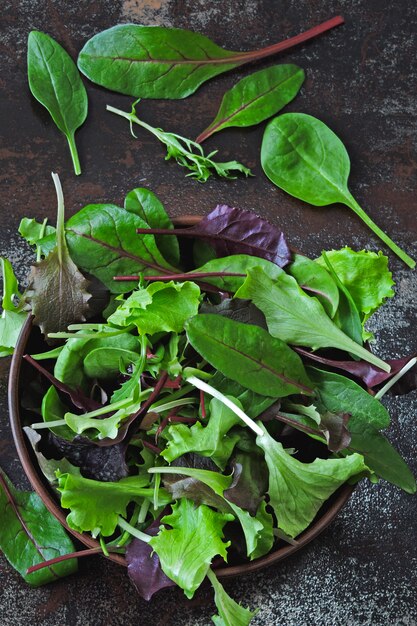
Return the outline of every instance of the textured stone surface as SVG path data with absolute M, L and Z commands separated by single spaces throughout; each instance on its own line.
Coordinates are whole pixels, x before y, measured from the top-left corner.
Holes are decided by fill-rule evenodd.
M 15 233 L 22 216 L 54 218 L 55 202 L 50 170 L 59 172 L 64 187 L 68 215 L 90 202 L 121 202 L 127 190 L 144 185 L 158 193 L 172 215 L 207 212 L 219 201 L 252 209 L 283 226 L 292 244 L 310 254 L 347 244 L 357 248 L 378 245 L 365 227 L 346 209 L 339 207 L 318 209 L 303 204 L 275 189 L 262 174 L 258 157 L 263 128 L 224 131 L 207 142 L 207 147 L 220 149 L 221 159 L 236 158 L 253 168 L 256 178 L 231 182 L 211 180 L 203 186 L 184 177 L 184 170 L 163 160 L 163 150 L 152 137 L 141 132 L 133 139 L 125 122 L 105 112 L 106 103 L 128 109 L 132 100 L 88 84 L 90 115 L 77 137 L 84 174 L 77 179 L 72 173 L 66 143 L 43 108 L 28 93 L 25 62 L 27 33 L 32 29 L 44 30 L 59 40 L 74 57 L 88 37 L 119 22 L 133 21 L 192 28 L 206 34 L 228 49 L 245 50 L 272 43 L 342 12 L 347 24 L 313 42 L 276 58 L 277 62 L 298 62 L 306 71 L 308 77 L 299 98 L 287 108 L 314 114 L 328 123 L 344 140 L 352 159 L 351 190 L 380 226 L 412 254 L 417 255 L 416 228 L 417 138 L 417 73 L 415 67 L 417 16 L 416 5 L 408 0 L 277 1 L 263 0 L 107 0 L 68 2 L 61 0 L 16 0 L 2 4 L 0 41 L 3 66 L 0 78 L 0 158 L 1 210 L 0 254 L 10 257 L 22 278 L 30 261 L 29 251 Z M 416 500 L 383 482 L 376 486 L 361 484 L 341 515 L 319 539 L 295 556 L 265 572 L 225 583 L 236 599 L 261 610 L 253 623 L 260 626 L 415 626 L 417 593 Z M 167 590 L 148 604 L 136 596 L 122 568 L 100 559 L 81 562 L 79 575 L 42 589 L 30 590 L 0 556 L 0 621 L 3 626 L 131 626 L 150 624 L 157 626 L 207 626 L 214 611 L 210 594 L 202 592 L 189 604 L 178 591 Z M 215 79 L 184 101 L 142 102 L 139 109 L 145 121 L 194 138 L 212 120 L 224 91 L 253 68 L 247 67 Z M 392 258 L 398 294 L 373 321 L 379 354 L 392 357 L 417 350 L 415 327 L 416 277 Z M 405 397 L 387 400 L 394 420 L 389 435 L 416 470 L 416 393 Z M 19 486 L 27 485 L 13 447 L 7 417 L 6 396 L 8 361 L 0 361 L 0 463 Z

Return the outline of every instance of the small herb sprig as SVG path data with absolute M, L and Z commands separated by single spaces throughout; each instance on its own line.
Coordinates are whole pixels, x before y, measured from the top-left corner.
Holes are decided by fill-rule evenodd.
M 167 132 L 159 128 L 153 127 L 137 117 L 136 112 L 136 106 L 139 101 L 138 99 L 133 103 L 131 112 L 128 113 L 107 104 L 107 110 L 129 120 L 132 134 L 135 138 L 136 136 L 133 131 L 133 123 L 137 124 L 150 132 L 166 145 L 167 150 L 166 161 L 173 157 L 177 163 L 183 167 L 187 168 L 190 172 L 187 176 L 191 177 L 200 182 L 206 182 L 210 176 L 214 173 L 221 177 L 228 179 L 234 179 L 237 177 L 232 172 L 238 172 L 248 176 L 252 175 L 250 169 L 235 160 L 226 162 L 218 162 L 211 159 L 219 151 L 215 150 L 206 155 L 200 144 L 174 133 Z

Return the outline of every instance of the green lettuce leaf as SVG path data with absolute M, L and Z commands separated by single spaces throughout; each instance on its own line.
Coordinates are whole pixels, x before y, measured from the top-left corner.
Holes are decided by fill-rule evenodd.
M 160 532 L 154 537 L 149 542 L 158 555 L 164 573 L 184 590 L 186 597 L 191 598 L 206 576 L 214 556 L 220 555 L 227 561 L 227 552 L 230 542 L 224 543 L 223 527 L 226 522 L 233 520 L 233 515 L 216 512 L 204 504 L 197 506 L 190 500 L 183 498 L 172 506 L 172 513 L 162 518 L 162 523 L 170 526 L 172 528 L 161 527 Z
M 15 305 L 15 298 L 21 299 L 21 295 L 18 289 L 18 283 L 13 271 L 10 261 L 0 256 L 3 283 L 2 312 L 0 319 L 0 357 L 12 355 L 22 327 L 27 317 L 27 313 L 19 310 L 18 306 Z
M 126 299 L 108 319 L 109 323 L 119 326 L 126 326 L 135 325 L 141 335 L 147 334 L 151 335 L 162 331 L 179 333 L 183 331 L 185 322 L 188 318 L 197 315 L 200 296 L 200 288 L 193 282 L 176 283 L 171 281 L 167 283 L 159 282 L 151 283 L 148 287 L 136 290 Z
M 257 438 L 257 445 L 263 449 L 270 474 L 268 491 L 270 499 L 270 504 L 273 508 L 278 520 L 278 526 L 288 537 L 295 537 L 308 527 L 325 501 L 344 483 L 352 477 L 358 477 L 368 470 L 361 454 L 354 454 L 341 459 L 323 459 L 317 458 L 313 463 L 302 463 L 287 453 L 281 444 L 273 439 L 268 433 L 262 424 L 258 422 L 265 433 Z
M 333 318 L 337 310 L 339 303 L 339 292 L 337 286 L 332 277 L 325 268 L 309 258 L 299 254 L 295 254 L 293 261 L 286 269 L 286 272 L 295 278 L 301 288 L 311 295 L 313 295 L 320 301 L 329 317 Z
M 155 490 L 149 486 L 149 476 L 134 476 L 123 478 L 117 482 L 104 482 L 88 479 L 79 475 L 57 472 L 59 488 L 61 495 L 61 506 L 71 510 L 67 517 L 67 522 L 70 527 L 79 532 L 90 531 L 95 537 L 99 533 L 104 536 L 112 535 L 117 525 L 119 515 L 126 516 L 126 507 L 131 502 L 141 503 L 145 499 L 153 500 Z M 158 496 L 160 505 L 170 503 L 170 497 L 164 489 L 160 489 Z
M 168 441 L 166 447 L 160 454 L 169 462 L 188 452 L 196 452 L 203 456 L 209 456 L 219 468 L 224 469 L 236 443 L 239 438 L 238 434 L 227 434 L 232 427 L 241 423 L 241 419 L 230 409 L 217 399 L 210 400 L 206 426 L 199 422 L 190 427 L 184 424 L 172 424 L 165 433 Z M 240 402 L 234 398 L 230 399 L 241 408 Z
M 212 620 L 216 626 L 248 626 L 255 615 L 256 615 L 257 611 L 253 612 L 248 609 L 246 609 L 234 601 L 227 593 L 211 569 L 209 569 L 207 575 L 213 587 L 215 593 L 214 598 L 219 615 L 213 616 Z

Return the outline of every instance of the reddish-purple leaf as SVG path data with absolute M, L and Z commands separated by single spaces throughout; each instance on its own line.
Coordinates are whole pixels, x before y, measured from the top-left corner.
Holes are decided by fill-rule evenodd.
M 350 361 L 336 360 L 323 357 L 317 354 L 298 347 L 292 348 L 302 356 L 314 361 L 318 362 L 333 368 L 345 371 L 360 379 L 366 384 L 368 388 L 372 388 L 386 382 L 401 370 L 415 355 L 410 356 L 397 359 L 385 360 L 391 367 L 391 371 L 388 373 L 373 365 L 364 361 Z M 407 389 L 409 390 L 398 393 L 407 393 L 416 387 L 415 381 L 413 387 L 412 383 Z M 410 380 L 416 375 L 411 372 Z
M 219 257 L 240 254 L 245 254 L 266 259 L 281 267 L 285 267 L 291 261 L 291 254 L 282 231 L 251 211 L 225 205 L 218 205 L 215 209 L 194 226 L 187 228 L 179 228 L 174 231 L 167 229 L 138 229 L 138 233 L 153 234 L 172 234 L 185 237 L 199 238 L 209 241 Z
M 163 588 L 171 586 L 176 586 L 174 582 L 166 576 L 161 567 L 159 557 L 149 544 L 138 539 L 134 538 L 130 544 L 126 547 L 126 560 L 128 564 L 128 574 L 134 585 L 139 593 L 144 599 L 149 601 L 156 592 Z M 159 533 L 160 518 L 158 518 L 144 531 L 151 536 L 155 536 Z

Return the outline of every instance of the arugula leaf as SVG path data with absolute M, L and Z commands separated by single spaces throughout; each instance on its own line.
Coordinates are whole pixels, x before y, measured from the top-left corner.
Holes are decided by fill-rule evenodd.
M 186 596 L 191 599 L 205 577 L 214 556 L 220 555 L 227 561 L 227 552 L 230 542 L 224 543 L 223 527 L 227 522 L 233 520 L 233 515 L 216 512 L 204 504 L 197 506 L 190 500 L 183 498 L 172 505 L 172 513 L 162 518 L 162 523 L 170 526 L 171 528 L 162 527 L 157 536 L 151 538 L 150 544 L 158 554 L 162 569 L 168 577 L 175 581 L 184 591 Z
M 72 157 L 75 174 L 79 175 L 81 171 L 74 135 L 76 130 L 83 124 L 87 116 L 88 103 L 87 94 L 76 66 L 66 51 L 50 36 L 41 32 L 31 31 L 28 38 L 28 55 L 27 59 L 29 87 L 33 95 L 49 112 L 59 130 L 66 136 Z
M 89 311 L 89 301 L 92 295 L 87 291 L 89 283 L 78 269 L 70 255 L 67 245 L 64 228 L 64 200 L 61 185 L 57 174 L 52 174 L 57 196 L 57 213 L 56 246 L 45 259 L 33 265 L 28 278 L 28 286 L 23 297 L 27 305 L 31 309 L 34 316 L 34 323 L 39 326 L 44 335 L 66 329 L 68 325 L 76 321 L 85 321 Z
M 190 281 L 181 283 L 169 282 L 170 283 L 158 282 L 151 283 L 147 288 L 141 288 L 133 292 L 117 309 L 108 319 L 109 323 L 119 326 L 136 326 L 140 335 L 146 334 L 151 335 L 162 331 L 179 333 L 183 331 L 185 320 L 197 314 L 200 298 L 200 289 L 196 284 Z
M 334 347 L 351 353 L 379 367 L 385 371 L 390 371 L 389 366 L 383 361 L 345 335 L 330 319 L 318 300 L 305 294 L 294 279 L 283 271 L 275 281 L 271 280 L 260 267 L 248 270 L 248 276 L 245 282 L 236 294 L 237 298 L 249 298 L 265 315 L 269 331 L 271 335 L 291 344 L 312 347 L 314 350 L 321 347 Z
M 253 612 L 248 609 L 246 609 L 234 601 L 226 592 L 213 571 L 209 568 L 207 575 L 213 587 L 215 594 L 214 598 L 216 606 L 219 612 L 219 615 L 213 616 L 212 620 L 216 626 L 248 626 L 258 611 Z
M 269 469 L 269 490 L 270 504 L 273 508 L 278 520 L 278 527 L 290 537 L 295 537 L 308 527 L 322 505 L 331 495 L 339 487 L 350 478 L 357 477 L 368 470 L 361 455 L 354 454 L 342 459 L 317 459 L 311 463 L 302 463 L 287 453 L 280 442 L 275 441 L 268 433 L 262 424 L 258 422 L 264 432 L 262 436 L 257 436 L 257 444 L 265 452 L 265 459 Z
M 386 428 L 390 422 L 389 414 L 387 410 L 381 402 L 373 397 L 355 382 L 341 375 L 329 372 L 308 366 L 307 370 L 309 376 L 315 385 L 315 394 L 319 402 L 329 411 L 336 413 L 348 413 L 352 416 L 349 421 L 349 432 L 355 424 L 359 427 L 369 424 L 378 429 Z
M 159 128 L 155 128 L 145 122 L 137 117 L 135 107 L 137 100 L 132 106 L 131 113 L 127 113 L 107 104 L 107 110 L 116 114 L 129 120 L 130 124 L 135 123 L 149 131 L 162 143 L 166 145 L 167 151 L 165 160 L 169 160 L 172 156 L 179 165 L 187 168 L 189 172 L 188 176 L 195 179 L 200 182 L 206 182 L 210 176 L 214 173 L 221 177 L 232 179 L 237 178 L 230 172 L 239 172 L 247 176 L 251 175 L 251 170 L 237 161 L 221 162 L 213 161 L 212 158 L 218 151 L 213 151 L 206 156 L 203 149 L 200 144 L 174 133 L 166 132 Z
M 130 501 L 140 503 L 145 499 L 153 499 L 154 489 L 149 486 L 149 477 L 136 475 L 123 478 L 117 482 L 102 482 L 67 473 L 57 472 L 59 487 L 58 488 L 61 494 L 61 506 L 71 510 L 67 517 L 67 522 L 70 527 L 79 532 L 91 531 L 94 537 L 99 533 L 104 536 L 111 536 L 117 527 L 119 515 L 126 516 L 126 508 Z M 158 496 L 160 505 L 170 503 L 170 498 L 165 490 L 160 489 Z
M 23 311 L 19 311 L 19 306 L 15 304 L 15 296 L 20 300 L 21 296 L 18 289 L 18 283 L 13 271 L 10 261 L 0 256 L 3 285 L 2 312 L 0 318 L 0 357 L 12 355 L 22 327 L 28 315 Z
M 35 587 L 51 582 L 77 571 L 77 559 L 71 559 L 39 570 L 27 575 L 27 569 L 31 566 L 74 551 L 74 546 L 61 525 L 46 508 L 41 499 L 36 493 L 19 491 L 15 489 L 5 474 L 0 469 L 0 548 L 11 565 L 17 570 L 27 583 Z
M 189 342 L 199 354 L 224 375 L 236 381 L 259 394 L 277 397 L 282 397 L 295 393 L 312 394 L 311 385 L 301 360 L 284 342 L 272 337 L 262 328 L 233 321 L 221 316 L 206 314 L 199 314 L 187 322 L 185 326 Z
M 167 446 L 160 454 L 169 462 L 188 452 L 196 452 L 203 456 L 209 456 L 219 468 L 224 469 L 236 443 L 239 438 L 238 434 L 228 434 L 230 429 L 241 422 L 240 418 L 220 401 L 214 398 L 210 401 L 207 425 L 203 426 L 200 421 L 189 427 L 184 424 L 172 424 L 164 434 L 167 439 Z M 239 406 L 241 404 L 234 398 L 230 398 Z
M 170 218 L 166 212 L 162 203 L 158 198 L 151 190 L 144 188 L 135 188 L 127 194 L 124 204 L 125 209 L 137 215 L 152 228 L 165 228 L 172 229 L 174 228 Z M 179 263 L 179 247 L 177 238 L 174 236 L 161 236 L 155 238 L 156 244 L 164 257 L 170 263 L 176 267 Z
M 339 291 L 337 285 L 332 277 L 326 269 L 309 258 L 299 254 L 295 254 L 293 261 L 286 269 L 289 274 L 295 278 L 301 288 L 317 298 L 330 318 L 334 317 L 339 305 Z
M 415 261 L 394 243 L 371 219 L 359 205 L 348 189 L 347 184 L 350 168 L 349 156 L 341 140 L 321 121 L 309 115 L 301 113 L 287 113 L 273 119 L 266 128 L 263 139 L 261 153 L 261 162 L 265 173 L 274 184 L 290 194 L 315 206 L 321 206 L 337 203 L 342 203 L 351 208 L 378 237 L 405 263 L 411 268 L 415 267 Z
M 256 72 L 242 79 L 224 94 L 218 113 L 212 123 L 196 138 L 196 142 L 201 143 L 214 133 L 229 127 L 246 127 L 258 124 L 274 115 L 294 99 L 300 89 L 305 77 L 304 71 L 299 66 L 287 64 L 289 65 L 277 65 Z
M 363 315 L 365 321 L 379 308 L 386 298 L 394 297 L 394 292 L 392 288 L 395 284 L 392 278 L 392 274 L 388 268 L 388 258 L 381 252 L 376 253 L 371 251 L 364 250 L 356 252 L 347 246 L 339 250 L 332 250 L 325 253 L 333 268 L 340 280 L 350 293 L 358 309 Z M 324 254 L 315 261 L 324 266 L 325 260 Z

